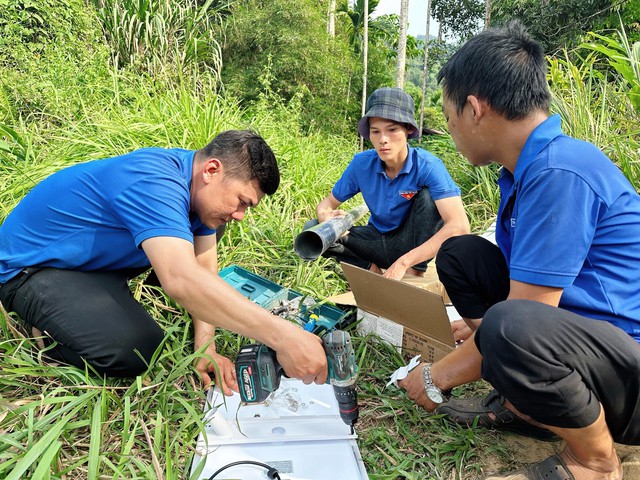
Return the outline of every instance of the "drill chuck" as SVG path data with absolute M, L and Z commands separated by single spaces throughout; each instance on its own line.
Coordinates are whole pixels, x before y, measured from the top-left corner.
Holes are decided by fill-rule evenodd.
M 355 356 L 349 333 L 341 330 L 334 330 L 324 335 L 323 340 L 323 345 L 327 356 L 329 375 L 329 382 L 333 387 L 335 396 L 338 402 L 340 415 L 343 421 L 348 425 L 353 426 L 359 418 L 359 409 L 357 401 L 356 383 L 358 372 Z
M 333 387 L 335 396 L 338 402 L 340 416 L 345 424 L 352 426 L 356 423 L 359 417 L 359 407 L 357 401 L 357 393 L 354 385 L 345 387 L 343 386 L 334 385 Z

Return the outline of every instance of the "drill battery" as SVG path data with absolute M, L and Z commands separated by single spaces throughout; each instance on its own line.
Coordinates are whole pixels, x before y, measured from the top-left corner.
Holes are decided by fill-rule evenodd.
M 274 352 L 265 345 L 259 344 L 251 344 L 242 348 L 237 356 L 236 365 L 236 371 L 241 397 L 244 402 L 251 403 L 257 403 L 265 401 L 270 394 L 279 388 L 281 378 L 283 371 L 276 359 Z

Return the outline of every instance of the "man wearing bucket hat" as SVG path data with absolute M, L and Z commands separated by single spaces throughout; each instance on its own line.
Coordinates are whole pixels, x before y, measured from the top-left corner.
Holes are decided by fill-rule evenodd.
M 414 102 L 411 96 L 399 88 L 382 87 L 374 91 L 367 101 L 365 114 L 358 123 L 358 132 L 373 144 L 374 148 L 356 154 L 328 196 L 319 203 L 316 209 L 318 220 L 306 223 L 305 228 L 346 213 L 338 207 L 360 192 L 371 213 L 368 225 L 355 226 L 323 254 L 328 257 L 379 273 L 385 268 L 384 276 L 400 280 L 406 273 L 422 276 L 428 261 L 434 258 L 442 242 L 451 236 L 469 233 L 469 224 L 460 196 L 460 189 L 454 182 L 440 159 L 423 149 L 409 146 L 406 140 L 418 137 L 419 133 L 414 117 Z

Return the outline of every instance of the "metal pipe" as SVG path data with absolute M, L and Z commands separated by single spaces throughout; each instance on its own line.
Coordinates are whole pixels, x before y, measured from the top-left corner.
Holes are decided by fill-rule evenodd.
M 297 254 L 304 260 L 315 260 L 332 245 L 359 220 L 369 211 L 368 205 L 363 204 L 347 212 L 345 216 L 334 217 L 309 229 L 305 230 L 298 234 L 294 242 L 294 248 Z

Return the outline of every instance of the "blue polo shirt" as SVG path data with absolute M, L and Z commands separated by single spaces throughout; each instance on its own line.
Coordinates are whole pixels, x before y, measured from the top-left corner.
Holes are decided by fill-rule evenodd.
M 586 317 L 605 320 L 618 326 L 640 341 L 640 220 L 640 197 L 619 169 L 594 145 L 568 137 L 562 133 L 559 116 L 554 115 L 537 127 L 528 138 L 517 162 L 514 176 L 503 167 L 499 185 L 501 194 L 496 239 L 508 262 L 511 278 L 522 282 L 564 289 L 559 306 Z
M 209 235 L 215 232 L 204 226 L 196 216 L 190 214 L 190 190 L 194 151 L 178 149 L 147 148 L 116 157 L 93 161 L 66 168 L 48 177 L 29 192 L 9 215 L 0 227 L 0 283 L 6 282 L 26 267 L 43 266 L 85 271 L 148 267 L 150 262 L 139 245 L 146 239 L 159 236 L 177 237 L 193 242 L 194 235 Z
M 424 149 L 409 147 L 406 161 L 399 173 L 394 179 L 390 179 L 385 172 L 384 165 L 374 149 L 356 154 L 333 188 L 332 193 L 339 202 L 344 202 L 361 192 L 370 212 L 369 223 L 382 233 L 387 233 L 400 227 L 408 216 L 412 204 L 411 200 L 422 188 L 428 188 L 432 198 L 436 200 L 460 195 L 460 190 L 451 177 L 441 160 Z

